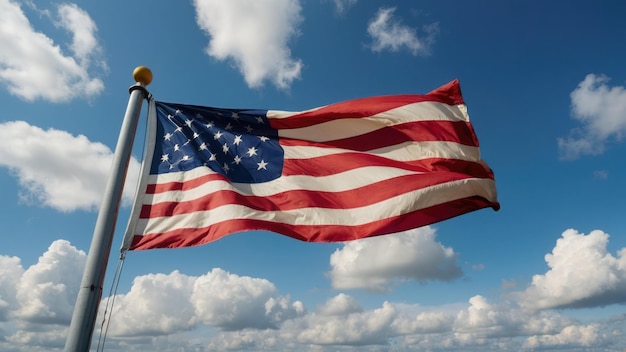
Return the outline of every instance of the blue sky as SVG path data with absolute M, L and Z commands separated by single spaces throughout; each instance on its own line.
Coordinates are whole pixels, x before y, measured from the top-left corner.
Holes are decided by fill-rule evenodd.
M 150 67 L 155 77 L 148 89 L 158 100 L 218 107 L 303 110 L 343 100 L 374 95 L 425 93 L 458 77 L 485 160 L 495 172 L 501 211 L 486 209 L 405 233 L 346 243 L 305 243 L 275 234 L 258 232 L 233 235 L 201 247 L 129 253 L 121 280 L 106 347 L 111 351 L 208 351 L 219 350 L 290 351 L 376 351 L 593 350 L 624 351 L 626 310 L 625 167 L 626 99 L 624 3 L 617 1 L 471 1 L 443 2 L 336 0 L 277 0 L 258 2 L 203 0 L 175 2 L 130 1 L 64 2 L 0 0 L 0 167 L 2 240 L 0 247 L 0 351 L 45 351 L 62 349 L 112 155 L 128 99 L 132 70 L 140 64 Z M 119 218 L 104 295 L 108 294 L 142 154 L 144 108 Z

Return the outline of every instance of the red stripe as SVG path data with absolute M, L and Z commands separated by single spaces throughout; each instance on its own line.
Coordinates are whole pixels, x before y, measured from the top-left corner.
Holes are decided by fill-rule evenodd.
M 338 192 L 325 192 L 305 190 L 295 190 L 264 197 L 242 195 L 236 192 L 228 190 L 214 192 L 193 200 L 176 202 L 172 201 L 143 206 L 140 217 L 144 219 L 158 217 L 162 217 L 192 213 L 198 211 L 210 210 L 224 205 L 233 204 L 243 205 L 253 209 L 264 211 L 275 211 L 314 207 L 336 209 L 350 209 L 370 205 L 401 194 L 424 188 L 469 178 L 469 176 L 452 173 L 439 173 L 435 174 L 416 174 L 402 176 L 371 184 L 355 189 Z M 362 196 L 367 193 L 367 197 Z
M 434 172 L 445 172 L 449 171 L 459 173 L 466 174 L 481 178 L 493 178 L 493 173 L 481 163 L 453 159 L 439 158 L 435 158 L 413 161 L 398 161 L 375 155 L 352 152 L 354 153 L 349 152 L 306 159 L 286 159 L 283 168 L 283 176 L 301 175 L 316 176 L 328 176 L 363 167 L 372 166 L 383 166 L 412 171 L 433 173 Z
M 384 127 L 375 131 L 348 138 L 322 142 L 312 142 L 301 139 L 280 138 L 280 144 L 286 146 L 305 146 L 332 147 L 360 151 L 367 151 L 411 141 L 436 141 L 455 142 L 464 145 L 478 147 L 478 141 L 470 123 L 463 121 L 420 121 L 395 125 L 390 127 Z
M 245 231 L 262 230 L 271 231 L 304 241 L 315 242 L 331 242 L 346 241 L 404 231 L 414 228 L 428 225 L 486 207 L 499 208 L 499 204 L 490 202 L 480 197 L 475 196 L 449 202 L 424 209 L 417 210 L 409 213 L 357 226 L 317 225 L 292 225 L 252 219 L 233 219 L 202 228 L 179 229 L 163 233 L 141 235 L 135 235 L 130 250 L 140 250 L 156 248 L 175 248 L 202 245 L 216 240 L 230 234 Z
M 380 157 L 374 156 L 367 158 L 361 158 L 365 154 L 351 153 L 307 159 L 286 159 L 283 169 L 283 176 L 303 175 L 314 176 L 327 176 L 365 166 L 387 166 L 411 171 L 432 173 L 439 172 L 451 172 L 466 175 L 477 178 L 493 178 L 493 172 L 483 164 L 475 162 L 442 158 L 435 158 L 406 162 L 395 161 Z M 209 182 L 218 180 L 228 182 L 227 178 L 219 174 L 207 174 L 185 182 L 168 182 L 148 185 L 145 194 L 157 194 L 172 191 L 187 191 L 203 185 Z
M 455 80 L 425 95 L 401 95 L 370 97 L 346 101 L 333 104 L 311 111 L 303 112 L 286 118 L 274 119 L 270 119 L 270 125 L 276 129 L 284 129 L 301 128 L 333 120 L 345 118 L 358 118 L 367 117 L 409 104 L 424 102 L 435 102 L 450 105 L 464 104 L 458 80 Z
M 178 182 L 174 181 L 155 184 L 148 184 L 146 188 L 146 194 L 157 194 L 166 192 L 171 191 L 185 191 L 190 190 L 203 185 L 209 182 L 219 180 L 229 182 L 227 178 L 220 174 L 207 174 L 188 181 L 182 182 Z

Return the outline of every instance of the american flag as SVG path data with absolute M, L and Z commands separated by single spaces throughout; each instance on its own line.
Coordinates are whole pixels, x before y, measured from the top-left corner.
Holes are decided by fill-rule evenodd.
M 149 151 L 144 162 L 144 171 L 125 237 L 123 249 L 174 248 L 204 244 L 236 232 L 255 230 L 267 230 L 305 241 L 345 241 L 398 232 L 430 224 L 485 207 L 499 209 L 493 173 L 480 157 L 477 139 L 470 122 L 457 80 L 425 95 L 403 95 L 372 97 L 343 102 L 301 112 L 262 110 L 227 109 L 157 102 L 151 102 L 151 127 L 148 138 Z

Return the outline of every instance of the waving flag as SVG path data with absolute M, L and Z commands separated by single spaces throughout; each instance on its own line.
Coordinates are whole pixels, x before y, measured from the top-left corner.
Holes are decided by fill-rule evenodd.
M 404 95 L 373 97 L 343 102 L 301 112 L 262 110 L 226 109 L 156 102 L 151 103 L 148 149 L 141 181 L 122 249 L 174 248 L 204 244 L 233 233 L 252 230 L 267 230 L 305 241 L 345 241 L 397 232 L 430 224 L 485 207 L 499 209 L 493 173 L 480 157 L 478 142 L 469 120 L 457 80 L 425 95 Z

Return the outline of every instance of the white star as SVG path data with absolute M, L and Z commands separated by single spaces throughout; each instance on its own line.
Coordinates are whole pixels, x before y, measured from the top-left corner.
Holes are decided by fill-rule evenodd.
M 258 116 L 256 118 L 258 123 L 261 124 L 263 124 L 264 123 L 263 118 L 264 117 Z
M 177 109 L 175 113 L 178 114 L 182 113 L 181 112 L 181 110 Z
M 233 145 L 237 145 L 242 142 L 242 136 L 240 135 L 236 135 L 234 139 Z
M 169 159 L 169 155 L 167 154 L 163 154 L 161 158 L 161 161 L 164 162 L 168 161 Z
M 182 127 L 178 126 L 175 131 L 176 132 L 181 132 L 182 131 Z
M 239 157 L 238 155 L 234 157 L 234 163 L 238 165 L 239 165 L 242 160 L 240 156 Z
M 206 150 L 207 148 L 206 143 L 203 142 L 199 147 L 199 150 Z
M 214 125 L 214 123 L 212 122 L 210 122 L 206 124 L 206 128 L 212 128 Z
M 229 123 L 225 126 L 225 130 L 232 130 L 233 127 L 231 123 Z
M 228 152 L 229 148 L 226 142 L 222 147 L 223 152 L 226 153 Z
M 195 139 L 199 137 L 199 134 L 196 132 L 194 132 L 193 137 L 193 139 Z
M 224 162 L 223 168 L 226 173 L 228 173 L 229 169 L 230 170 L 229 166 L 225 163 Z
M 174 147 L 174 151 L 178 151 L 180 148 L 178 144 L 175 144 Z
M 193 124 L 192 120 L 187 119 L 185 122 L 185 124 L 189 127 L 191 127 L 192 122 Z
M 188 155 L 184 155 L 182 159 L 180 160 L 186 161 L 190 159 Z
M 269 138 L 265 136 L 259 136 L 259 137 L 263 142 L 267 142 L 265 141 L 269 140 Z
M 250 149 L 249 147 L 247 153 L 249 157 L 252 157 L 253 155 L 257 155 L 257 149 L 255 147 L 251 147 Z
M 216 159 L 216 154 L 210 153 L 209 161 L 215 161 Z
M 245 126 L 246 131 L 249 133 L 250 133 L 254 130 L 253 129 L 250 125 L 246 125 L 248 126 Z
M 171 139 L 172 135 L 173 134 L 168 133 L 164 135 L 164 139 L 168 141 Z
M 261 170 L 262 169 L 267 170 L 266 167 L 269 164 L 263 160 L 262 159 L 260 163 L 257 163 L 258 167 L 257 170 Z
M 236 120 L 239 119 L 239 116 L 237 112 L 232 112 L 231 115 L 232 118 Z
M 222 138 L 220 137 L 224 134 L 223 133 L 218 131 L 219 132 L 215 133 L 214 138 L 216 140 L 220 138 Z

